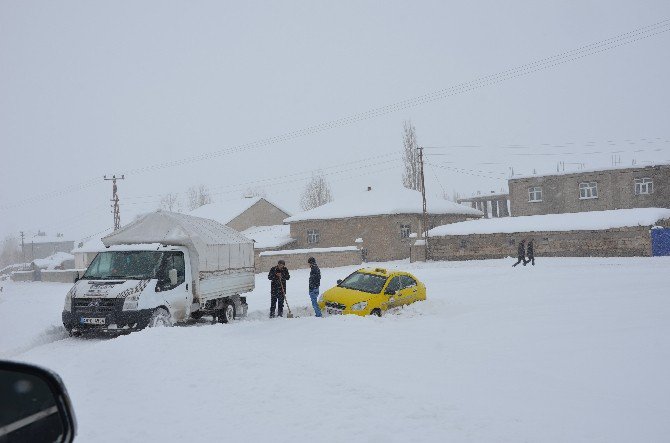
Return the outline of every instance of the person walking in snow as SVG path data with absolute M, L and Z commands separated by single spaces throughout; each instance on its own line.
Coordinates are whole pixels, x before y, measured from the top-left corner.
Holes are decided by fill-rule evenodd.
M 270 318 L 275 318 L 275 309 L 278 316 L 282 318 L 283 314 L 284 299 L 286 292 L 286 281 L 291 278 L 288 269 L 286 268 L 284 260 L 279 260 L 277 265 L 271 268 L 268 275 L 268 278 L 271 282 L 271 301 Z
M 521 240 L 519 243 L 517 250 L 518 254 L 517 255 L 518 259 L 516 263 L 513 264 L 513 268 L 514 267 L 523 261 L 524 267 L 527 263 L 525 259 L 526 255 L 525 240 Z
M 310 266 L 310 273 L 309 280 L 308 284 L 309 294 L 316 317 L 321 317 L 322 315 L 321 311 L 318 305 L 317 301 L 319 294 L 321 275 L 320 270 L 318 266 L 314 257 L 309 257 L 308 262 Z
M 524 262 L 524 266 L 525 265 L 530 262 L 533 266 L 535 265 L 534 250 L 534 244 L 532 238 L 528 243 L 526 250 L 527 261 Z

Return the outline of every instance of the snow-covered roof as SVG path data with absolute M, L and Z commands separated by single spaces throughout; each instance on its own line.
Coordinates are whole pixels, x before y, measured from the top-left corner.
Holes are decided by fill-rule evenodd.
M 651 226 L 661 219 L 670 218 L 670 209 L 662 208 L 636 208 L 634 209 L 627 209 L 540 215 L 496 218 L 467 221 L 440 226 L 430 230 L 429 236 L 434 236 L 504 233 L 555 231 L 601 230 L 616 228 L 640 226 Z
M 640 165 L 614 166 L 576 170 L 563 171 L 524 175 L 516 175 L 510 178 L 510 180 L 529 179 L 534 178 L 569 175 L 587 173 L 602 172 L 616 170 L 641 169 L 662 166 L 670 166 L 670 162 L 653 162 L 655 163 Z
M 255 241 L 254 247 L 257 249 L 274 248 L 281 247 L 294 241 L 290 236 L 290 225 L 275 225 L 269 226 L 251 227 L 241 232 L 246 237 Z
M 80 247 L 75 248 L 70 252 L 74 254 L 77 253 L 86 253 L 99 252 L 105 250 L 105 246 L 100 238 L 94 238 L 83 243 L 84 244 Z
M 52 255 L 48 257 L 41 259 L 36 259 L 32 261 L 38 268 L 43 269 L 53 269 L 61 265 L 65 262 L 70 260 L 74 260 L 74 256 L 71 254 L 63 252 L 57 252 Z
M 288 255 L 300 254 L 317 253 L 336 252 L 355 251 L 360 250 L 354 246 L 348 246 L 346 247 L 333 247 L 323 248 L 301 249 L 294 249 L 278 251 L 265 251 L 258 254 L 261 256 Z
M 60 236 L 62 237 L 47 235 L 42 236 L 38 235 L 30 237 L 25 237 L 24 242 L 29 244 L 30 243 L 38 244 L 43 243 L 52 243 L 71 242 L 75 241 L 70 239 Z
M 212 203 L 201 206 L 190 212 L 189 214 L 194 216 L 211 219 L 223 224 L 227 224 L 263 199 L 287 214 L 291 214 L 273 203 L 262 197 L 246 197 L 244 198 L 236 199 Z
M 386 188 L 354 193 L 313 209 L 285 219 L 285 223 L 309 220 L 337 219 L 381 215 L 404 214 L 419 214 L 423 212 L 422 198 L 420 192 L 404 188 L 391 189 Z M 427 207 L 428 213 L 433 215 L 452 214 L 468 215 L 478 217 L 484 216 L 482 212 L 473 208 L 436 197 L 427 196 Z

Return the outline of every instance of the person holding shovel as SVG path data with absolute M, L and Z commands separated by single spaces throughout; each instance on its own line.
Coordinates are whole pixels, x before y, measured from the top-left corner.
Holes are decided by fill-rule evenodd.
M 286 281 L 291 278 L 288 269 L 286 268 L 284 260 L 279 260 L 277 265 L 271 268 L 268 275 L 268 278 L 271 282 L 271 299 L 270 318 L 275 318 L 275 309 L 278 316 L 282 318 L 283 314 L 284 300 L 286 292 Z

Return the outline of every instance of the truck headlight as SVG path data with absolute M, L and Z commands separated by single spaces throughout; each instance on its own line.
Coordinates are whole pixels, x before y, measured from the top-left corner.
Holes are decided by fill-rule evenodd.
M 138 303 L 140 294 L 138 292 L 137 294 L 133 294 L 126 297 L 124 301 L 123 308 L 122 308 L 124 311 L 129 310 L 137 310 L 138 306 Z
M 359 302 L 353 305 L 352 304 L 351 310 L 355 311 L 359 311 L 364 309 L 366 308 L 368 304 L 367 301 L 361 301 L 363 302 Z
M 72 302 L 73 292 L 71 289 L 66 295 L 64 305 L 64 311 L 72 312 Z

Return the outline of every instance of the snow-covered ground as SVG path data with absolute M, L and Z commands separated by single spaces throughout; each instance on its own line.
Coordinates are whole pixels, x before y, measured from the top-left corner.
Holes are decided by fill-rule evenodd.
M 152 329 L 113 339 L 68 339 L 59 322 L 62 304 L 68 285 L 52 283 L 4 283 L 0 297 L 0 358 L 33 362 L 57 370 L 70 390 L 79 423 L 78 442 L 152 441 L 377 441 L 481 441 L 604 442 L 665 441 L 670 433 L 670 283 L 670 258 L 540 258 L 536 267 L 510 267 L 514 260 L 409 264 L 401 261 L 385 265 L 410 270 L 427 284 L 429 299 L 381 318 L 335 317 L 320 319 L 307 315 L 307 270 L 293 271 L 288 290 L 289 300 L 301 318 L 268 320 L 268 282 L 264 274 L 257 275 L 257 289 L 249 296 L 250 316 L 231 325 L 211 325 L 202 321 L 194 326 Z M 354 268 L 323 269 L 323 290 Z

